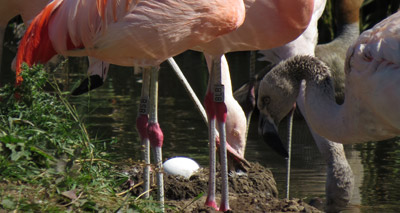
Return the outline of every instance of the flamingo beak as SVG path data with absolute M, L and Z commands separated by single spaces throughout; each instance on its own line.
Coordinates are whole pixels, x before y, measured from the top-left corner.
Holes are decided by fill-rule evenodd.
M 77 88 L 73 90 L 72 95 L 76 96 L 79 95 L 86 93 L 103 85 L 103 79 L 98 75 L 92 75 L 87 78 L 85 78 Z
M 266 115 L 260 113 L 259 120 L 259 126 L 258 131 L 259 129 L 259 134 L 263 136 L 264 141 L 275 151 L 280 155 L 286 158 L 288 158 L 288 152 L 282 142 L 280 138 L 278 133 L 276 124 Z

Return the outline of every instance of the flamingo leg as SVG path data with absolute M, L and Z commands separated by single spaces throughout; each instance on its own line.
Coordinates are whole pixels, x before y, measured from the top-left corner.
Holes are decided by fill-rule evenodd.
M 209 175 L 208 192 L 206 201 L 205 205 L 212 207 L 217 210 L 218 210 L 218 208 L 215 200 L 216 182 L 215 177 L 216 179 L 216 131 L 215 127 L 216 123 L 215 109 L 213 104 L 212 95 L 210 91 L 206 94 L 205 101 L 205 106 L 207 113 L 208 117 L 209 141 L 209 151 L 210 162 L 209 169 Z
M 145 165 L 144 166 L 143 178 L 144 182 L 144 198 L 149 198 L 150 182 L 150 147 L 149 138 L 147 132 L 148 122 L 149 100 L 150 74 L 149 70 L 145 69 L 143 71 L 143 81 L 141 95 L 140 103 L 138 113 L 137 121 L 136 125 L 141 139 L 141 147 L 142 159 Z
M 209 190 L 206 205 L 213 207 L 218 210 L 223 211 L 229 210 L 228 174 L 227 160 L 226 127 L 226 121 L 227 109 L 224 100 L 225 95 L 224 90 L 224 85 L 222 85 L 221 72 L 221 56 L 217 57 L 213 56 L 211 62 L 211 69 L 209 82 L 210 82 L 205 101 L 205 105 L 209 120 L 210 149 L 210 175 Z M 221 179 L 222 177 L 221 198 L 221 202 L 220 209 L 216 208 L 215 199 L 215 187 L 212 185 L 215 184 L 215 138 L 216 134 L 214 126 L 216 122 L 219 131 L 220 147 Z
M 147 130 L 149 137 L 150 143 L 153 149 L 155 154 L 156 170 L 157 183 L 158 195 L 158 199 L 161 205 L 162 210 L 164 213 L 164 190 L 163 179 L 162 156 L 162 151 L 163 137 L 164 137 L 158 122 L 157 105 L 158 107 L 158 81 L 159 67 L 153 67 L 151 68 L 150 97 L 149 118 L 149 122 Z
M 291 168 L 291 155 L 292 137 L 293 119 L 294 113 L 296 106 L 296 104 L 295 103 L 293 108 L 289 114 L 287 120 L 288 118 L 288 136 L 287 141 L 288 145 L 288 149 L 287 168 L 287 174 L 286 181 L 287 179 L 286 186 L 286 198 L 289 199 L 290 187 L 290 182 L 291 172 L 290 174 Z
M 224 212 L 229 210 L 229 202 L 228 179 L 227 152 L 226 129 L 226 124 L 227 108 L 224 101 L 225 96 L 224 85 L 222 84 L 221 73 L 222 72 L 221 67 L 221 56 L 214 59 L 212 65 L 212 72 L 213 82 L 215 82 L 213 90 L 214 92 L 214 100 L 216 119 L 218 127 L 221 142 L 220 147 L 220 153 L 221 175 L 222 180 L 221 195 L 221 201 L 219 210 Z

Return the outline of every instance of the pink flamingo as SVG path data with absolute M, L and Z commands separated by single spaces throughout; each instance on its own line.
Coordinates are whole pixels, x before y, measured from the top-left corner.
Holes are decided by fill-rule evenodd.
M 17 74 L 16 85 L 22 84 L 21 71 L 21 63 L 25 62 L 29 65 L 40 62 L 44 63 L 57 53 L 68 56 L 92 56 L 104 61 L 124 66 L 132 66 L 137 65 L 151 68 L 143 72 L 143 82 L 141 105 L 139 110 L 140 115 L 137 121 L 138 129 L 143 141 L 149 141 L 155 147 L 157 168 L 161 170 L 161 148 L 163 140 L 163 136 L 157 121 L 157 84 L 158 65 L 168 58 L 196 45 L 208 42 L 217 37 L 230 32 L 239 27 L 244 19 L 245 8 L 241 0 L 230 1 L 226 0 L 202 1 L 182 1 L 160 0 L 135 1 L 127 0 L 118 1 L 96 0 L 54 0 L 37 16 L 28 29 L 21 43 L 17 57 Z M 162 171 L 158 170 L 158 176 L 159 200 L 163 203 Z
M 205 53 L 210 75 L 208 90 L 205 100 L 205 107 L 207 112 L 209 125 L 210 138 L 210 178 L 206 205 L 217 208 L 215 200 L 215 136 L 213 132 L 215 128 L 217 119 L 221 142 L 220 151 L 221 165 L 222 187 L 221 204 L 219 210 L 224 211 L 229 210 L 228 195 L 228 188 L 226 142 L 225 124 L 227 117 L 227 112 L 236 112 L 227 109 L 233 104 L 230 101 L 231 92 L 225 95 L 224 91 L 232 89 L 228 87 L 224 89 L 224 85 L 222 81 L 229 72 L 229 69 L 224 61 L 223 53 L 234 51 L 256 50 L 273 48 L 284 44 L 294 39 L 302 33 L 306 28 L 310 20 L 313 9 L 313 0 L 305 0 L 293 1 L 289 4 L 278 0 L 260 0 L 256 1 L 245 1 L 246 7 L 246 18 L 242 26 L 233 32 L 217 38 L 211 42 L 198 46 L 194 49 Z M 241 144 L 237 147 L 244 150 L 238 153 L 244 153 L 245 146 Z M 242 110 L 238 116 L 246 118 Z M 247 123 L 243 122 L 245 129 Z

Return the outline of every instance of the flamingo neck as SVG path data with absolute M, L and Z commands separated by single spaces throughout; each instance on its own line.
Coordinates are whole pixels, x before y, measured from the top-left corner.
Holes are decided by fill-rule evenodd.
M 281 82 L 290 82 L 293 87 L 293 93 L 298 94 L 298 99 L 299 105 L 304 105 L 304 117 L 306 117 L 309 125 L 316 133 L 332 141 L 343 142 L 343 136 L 347 135 L 348 129 L 343 124 L 345 113 L 344 115 L 343 105 L 338 105 L 335 100 L 334 86 L 331 77 L 331 73 L 329 69 L 322 61 L 310 56 L 296 56 L 287 60 L 284 70 L 275 78 L 282 79 Z M 286 96 L 294 96 L 290 94 Z
M 330 78 L 322 82 L 314 82 L 309 79 L 305 79 L 306 81 L 305 90 L 304 94 L 305 104 L 305 111 L 308 122 L 311 128 L 315 130 L 318 134 L 332 141 L 341 142 L 340 136 L 344 134 L 345 131 L 342 126 L 340 122 L 342 119 L 341 106 L 336 103 L 334 95 L 334 91 L 332 83 Z
M 351 23 L 340 26 L 338 30 L 339 35 L 338 38 L 347 41 L 348 43 L 352 42 L 351 43 L 357 39 L 360 33 L 359 24 L 358 22 L 353 22 L 355 23 Z
M 300 85 L 299 98 L 304 100 L 305 117 L 306 117 L 309 125 L 315 132 L 329 140 L 342 143 L 354 143 L 356 139 L 355 137 L 357 130 L 357 125 L 348 122 L 353 119 L 348 119 L 350 115 L 346 109 L 346 102 L 342 105 L 338 105 L 335 100 L 335 93 L 330 71 L 328 67 L 319 60 L 306 60 L 305 64 L 297 63 L 300 67 L 297 69 L 293 69 L 294 72 L 300 72 L 302 73 L 301 77 L 297 79 L 297 81 L 306 80 Z

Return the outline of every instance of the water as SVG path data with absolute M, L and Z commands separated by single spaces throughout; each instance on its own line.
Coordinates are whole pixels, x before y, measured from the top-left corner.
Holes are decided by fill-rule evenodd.
M 133 68 L 127 68 L 112 66 L 106 83 L 100 88 L 86 95 L 70 99 L 83 114 L 92 137 L 108 139 L 113 137 L 117 142 L 107 145 L 109 152 L 119 158 L 128 158 L 139 159 L 139 138 L 135 129 L 135 125 L 141 85 L 141 75 L 133 75 Z M 344 212 L 400 212 L 400 181 L 399 177 L 400 167 L 400 140 L 390 140 L 384 142 L 345 146 L 346 154 L 355 175 L 356 184 L 353 198 L 350 207 Z M 203 166 L 208 166 L 208 151 L 207 128 L 199 113 L 170 68 L 166 63 L 161 66 L 160 80 L 159 115 L 159 121 L 165 136 L 163 153 L 165 159 L 175 156 L 189 156 Z M 296 120 L 294 126 L 292 161 L 292 171 L 290 196 L 308 200 L 314 197 L 325 197 L 325 164 L 309 134 L 306 124 L 300 120 Z M 250 161 L 256 161 L 272 170 L 280 191 L 280 198 L 285 196 L 286 164 L 285 160 L 270 149 L 257 134 L 257 120 L 254 116 L 250 128 L 245 158 Z M 206 89 L 207 75 L 205 63 L 200 54 L 196 52 L 188 52 L 175 58 L 201 100 Z M 232 70 L 233 87 L 237 88 L 248 80 L 248 52 L 230 54 L 228 59 Z M 69 82 L 74 82 L 78 79 L 83 79 L 83 74 L 86 70 L 86 62 L 81 60 L 71 60 L 68 65 L 69 75 Z M 3 61 L 1 82 L 9 81 L 12 75 L 4 65 L 9 59 Z M 68 90 L 77 83 L 70 83 Z M 258 69 L 263 64 L 257 64 Z M 65 76 L 59 79 L 68 79 Z

